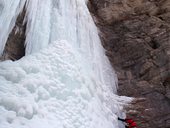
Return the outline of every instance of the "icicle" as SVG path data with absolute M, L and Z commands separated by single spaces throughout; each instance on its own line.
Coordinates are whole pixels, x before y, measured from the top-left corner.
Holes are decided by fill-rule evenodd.
M 49 45 L 50 36 L 51 30 L 50 32 L 51 26 L 51 20 L 50 22 L 51 16 L 50 17 L 51 11 L 51 0 L 29 0 L 27 3 L 27 8 L 26 19 L 25 19 L 27 23 L 26 38 L 26 43 L 25 41 L 26 47 L 26 54 L 30 54 L 38 51 L 43 48 L 47 47 L 48 43 Z
M 2 54 L 7 40 L 9 36 L 9 35 L 13 28 L 15 24 L 17 17 L 21 11 L 22 11 L 26 0 L 0 0 L 0 54 Z
M 116 93 L 117 84 L 116 86 L 114 81 L 117 81 L 114 76 L 113 70 L 112 69 L 101 45 L 100 38 L 99 40 L 97 29 L 93 22 L 87 7 L 86 2 L 88 1 L 80 0 L 35 0 L 33 1 L 28 1 L 27 6 L 26 21 L 27 19 L 26 46 L 26 54 L 30 54 L 36 52 L 37 52 L 41 49 L 45 48 L 49 44 L 57 40 L 68 40 L 74 46 L 75 50 L 77 50 L 81 53 L 80 57 L 85 58 L 82 62 L 87 68 L 88 72 L 91 72 L 92 69 L 97 75 L 99 80 L 105 84 Z M 93 67 L 88 67 L 86 64 L 90 62 Z M 113 85 L 111 88 L 110 84 Z M 96 68 L 96 64 L 98 65 Z

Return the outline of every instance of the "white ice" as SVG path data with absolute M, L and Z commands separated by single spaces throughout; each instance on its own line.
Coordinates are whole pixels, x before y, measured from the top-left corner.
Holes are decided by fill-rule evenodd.
M 28 0 L 26 6 L 27 11 L 25 19 L 27 23 L 26 40 L 26 56 L 16 62 L 6 61 L 0 63 L 0 128 L 72 128 L 118 128 L 117 115 L 122 114 L 122 106 L 132 99 L 125 97 L 120 97 L 116 95 L 117 85 L 117 78 L 105 54 L 98 36 L 97 29 L 93 21 L 87 8 L 85 0 Z M 0 0 L 0 12 L 6 5 L 4 3 L 12 5 L 14 4 L 17 10 L 23 10 L 19 7 L 25 3 L 19 3 L 23 0 L 17 2 L 17 0 L 7 0 L 8 2 Z M 8 15 L 9 11 L 8 10 L 0 13 L 0 18 L 9 19 L 4 15 Z M 0 48 L 2 50 L 5 42 L 0 40 L 1 47 Z M 10 17 L 17 17 L 18 12 L 13 13 Z M 4 38 L 8 37 L 5 33 L 3 37 Z M 6 22 L 4 26 L 8 25 Z M 1 9 L 1 5 L 4 7 Z

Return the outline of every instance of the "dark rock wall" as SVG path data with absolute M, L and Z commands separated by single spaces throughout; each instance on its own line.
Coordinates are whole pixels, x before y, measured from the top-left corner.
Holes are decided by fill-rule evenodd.
M 140 128 L 170 128 L 170 0 L 90 0 L 88 5 L 92 15 L 99 29 L 99 33 L 103 44 L 106 50 L 106 53 L 110 60 L 118 75 L 119 83 L 119 89 L 118 91 L 120 95 L 123 95 L 135 97 L 143 97 L 147 99 L 143 101 L 133 104 L 133 108 L 132 108 L 127 111 L 127 115 L 137 120 L 138 124 Z

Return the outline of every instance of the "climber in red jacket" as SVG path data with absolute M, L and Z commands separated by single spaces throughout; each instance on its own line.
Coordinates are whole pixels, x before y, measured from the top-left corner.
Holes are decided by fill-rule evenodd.
M 118 121 L 119 120 L 123 122 L 125 122 L 125 127 L 128 128 L 137 128 L 136 122 L 135 122 L 131 119 L 129 119 L 125 118 L 127 119 L 122 119 L 118 117 Z

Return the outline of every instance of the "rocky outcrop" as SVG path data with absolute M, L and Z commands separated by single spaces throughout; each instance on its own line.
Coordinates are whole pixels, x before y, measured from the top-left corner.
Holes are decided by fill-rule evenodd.
M 90 0 L 88 5 L 94 19 L 94 20 L 99 28 L 101 40 L 106 50 L 106 53 L 110 60 L 118 75 L 119 83 L 119 89 L 118 91 L 120 95 L 123 95 L 135 97 L 143 97 L 146 99 L 140 102 L 134 103 L 127 113 L 127 115 L 132 117 L 137 120 L 138 124 L 140 128 L 170 128 L 170 1 L 168 0 Z
M 25 38 L 26 26 L 26 22 L 25 24 L 23 23 L 25 15 L 25 8 L 23 11 L 18 17 L 16 21 L 16 23 L 12 31 L 9 35 L 4 51 L 2 55 L 1 57 L 0 55 L 0 61 L 9 60 L 13 60 L 13 61 L 17 60 L 21 58 L 25 55 Z

